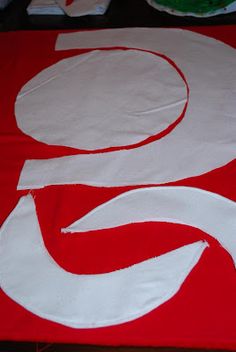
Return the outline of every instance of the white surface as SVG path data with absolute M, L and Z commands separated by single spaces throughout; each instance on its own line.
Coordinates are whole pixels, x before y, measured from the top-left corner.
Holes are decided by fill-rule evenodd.
M 70 5 L 66 6 L 66 0 L 56 0 L 60 7 L 64 10 L 66 14 L 72 17 L 75 17 L 87 15 L 101 15 L 105 13 L 109 5 L 111 0 L 74 0 Z
M 9 297 L 33 313 L 43 318 L 74 328 L 90 328 L 113 325 L 132 320 L 145 314 L 172 298 L 180 288 L 185 279 L 197 263 L 208 243 L 200 241 L 183 247 L 124 269 L 104 274 L 90 275 L 78 275 L 67 272 L 57 265 L 46 250 L 43 243 L 33 200 L 30 195 L 21 198 L 18 204 L 4 224 L 0 231 L 0 286 Z
M 222 246 L 227 250 L 232 257 L 236 267 L 236 203 L 214 193 L 195 188 L 187 187 L 151 187 L 147 188 L 136 189 L 122 194 L 96 208 L 80 219 L 63 230 L 63 232 L 82 232 L 117 227 L 125 224 L 149 221 L 162 221 L 189 225 L 197 228 L 207 233 L 219 241 Z
M 50 144 L 61 145 L 90 150 L 133 144 L 141 141 L 164 130 L 177 119 L 182 112 L 187 100 L 187 90 L 184 82 L 176 70 L 164 59 L 151 53 L 135 50 L 94 51 L 63 60 L 41 72 L 24 86 L 18 95 L 15 107 L 16 118 L 18 126 L 27 134 L 40 141 Z
M 61 8 L 56 2 L 56 0 L 32 0 L 28 6 L 27 9 L 27 13 L 30 15 L 45 15 L 49 14 L 62 15 L 64 14 L 64 12 Z
M 74 16 L 95 15 L 104 14 L 109 6 L 110 0 L 74 0 L 72 4 L 66 7 L 66 0 L 32 0 L 27 9 L 27 13 L 30 15 L 35 15 L 33 14 L 42 15 L 50 14 L 61 15 L 66 14 L 70 16 Z
M 236 154 L 236 145 L 235 141 L 236 129 L 236 50 L 219 41 L 193 32 L 175 29 L 133 28 L 129 29 L 116 29 L 64 34 L 59 35 L 56 46 L 56 50 L 66 50 L 76 48 L 92 48 L 121 46 L 143 49 L 161 53 L 171 58 L 184 74 L 189 85 L 190 91 L 189 102 L 185 117 L 171 133 L 159 140 L 135 149 L 91 155 L 80 155 L 57 158 L 49 160 L 34 160 L 26 161 L 19 180 L 18 189 L 39 188 L 52 184 L 84 184 L 109 187 L 114 186 L 131 185 L 160 184 L 194 176 L 197 176 L 222 166 L 234 159 Z

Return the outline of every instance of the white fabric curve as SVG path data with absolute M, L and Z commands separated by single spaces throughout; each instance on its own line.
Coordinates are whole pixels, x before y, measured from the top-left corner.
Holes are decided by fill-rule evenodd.
M 151 187 L 137 189 L 126 192 L 99 206 L 80 219 L 61 231 L 63 232 L 82 232 L 117 227 L 125 224 L 149 221 L 162 221 L 189 225 L 197 228 L 205 232 L 218 240 L 231 256 L 236 267 L 236 203 L 228 199 L 217 194 L 196 188 L 188 187 Z
M 56 45 L 56 50 L 64 50 L 78 48 L 109 48 L 119 46 L 130 48 L 139 48 L 161 53 L 172 59 L 184 74 L 188 83 L 190 90 L 189 102 L 185 117 L 172 132 L 163 138 L 151 143 L 135 149 L 96 154 L 70 156 L 46 160 L 32 160 L 26 161 L 19 180 L 18 189 L 40 188 L 48 185 L 67 184 L 83 184 L 110 187 L 115 186 L 160 184 L 200 175 L 222 166 L 233 160 L 236 154 L 235 136 L 236 132 L 236 50 L 220 41 L 186 30 L 153 28 L 130 28 L 128 29 L 114 29 L 65 34 L 59 35 Z
M 199 260 L 204 250 L 208 246 L 206 242 L 200 241 L 182 247 L 157 257 L 139 263 L 127 268 L 103 274 L 89 275 L 78 275 L 67 272 L 57 265 L 46 250 L 42 239 L 34 202 L 32 197 L 28 195 L 21 198 L 18 204 L 0 230 L 0 285 L 2 290 L 12 299 L 31 312 L 43 318 L 74 328 L 93 328 L 118 324 L 135 319 L 149 312 L 168 300 L 175 295 L 188 275 Z

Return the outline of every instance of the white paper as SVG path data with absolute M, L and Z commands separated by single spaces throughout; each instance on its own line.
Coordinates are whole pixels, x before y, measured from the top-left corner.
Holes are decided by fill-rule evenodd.
M 66 5 L 67 1 L 65 0 L 56 0 L 57 2 L 60 6 L 65 12 L 68 16 L 75 17 L 89 15 L 103 15 L 106 11 L 109 5 L 111 0 L 73 0 L 73 1 L 70 5 Z
M 62 15 L 65 13 L 64 12 L 61 8 L 56 2 L 56 0 L 32 0 L 28 6 L 27 9 L 27 13 L 30 15 L 48 15 L 52 14 L 58 15 Z

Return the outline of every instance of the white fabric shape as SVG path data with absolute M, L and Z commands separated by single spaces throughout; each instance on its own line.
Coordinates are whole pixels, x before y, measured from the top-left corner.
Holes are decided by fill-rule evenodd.
M 43 318 L 74 328 L 92 328 L 117 324 L 135 319 L 149 312 L 175 295 L 188 275 L 199 260 L 204 250 L 208 246 L 206 242 L 202 241 L 187 245 L 157 257 L 142 262 L 127 268 L 103 274 L 87 275 L 72 274 L 59 267 L 50 256 L 44 246 L 33 200 L 30 195 L 21 198 L 18 204 L 4 224 L 0 231 L 0 285 L 4 292 L 15 301 L 33 313 Z
M 64 232 L 82 232 L 116 227 L 125 224 L 149 221 L 161 221 L 189 225 L 197 228 L 207 233 L 219 241 L 222 246 L 228 251 L 236 266 L 236 203 L 226 198 L 214 193 L 191 187 L 150 187 L 133 190 L 126 192 L 99 206 L 85 216 L 68 227 L 61 230 Z
M 27 83 L 19 93 L 15 106 L 17 124 L 22 131 L 38 140 L 49 144 L 67 146 L 82 149 L 91 150 L 137 143 L 166 129 L 181 115 L 187 100 L 186 86 L 179 74 L 166 60 L 154 54 L 136 50 L 128 50 L 100 51 L 99 50 L 65 59 L 44 70 Z
M 115 186 L 160 184 L 200 175 L 222 166 L 234 159 L 236 154 L 236 145 L 235 141 L 236 129 L 236 49 L 216 40 L 187 30 L 152 28 L 131 28 L 129 29 L 116 29 L 64 34 L 59 35 L 56 45 L 56 50 L 64 50 L 76 48 L 108 48 L 116 46 L 139 48 L 161 53 L 173 60 L 186 77 L 190 90 L 189 102 L 185 117 L 167 136 L 158 140 L 138 148 L 90 155 L 80 155 L 57 158 L 49 160 L 34 160 L 26 161 L 19 182 L 18 189 L 39 188 L 53 184 L 83 184 L 108 187 Z

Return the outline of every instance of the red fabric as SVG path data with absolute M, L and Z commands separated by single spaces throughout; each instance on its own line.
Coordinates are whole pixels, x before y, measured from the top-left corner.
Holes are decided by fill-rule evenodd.
M 72 4 L 74 0 L 66 0 L 66 6 L 68 6 Z
M 201 239 L 207 239 L 210 245 L 178 293 L 167 302 L 143 317 L 131 322 L 111 327 L 92 329 L 73 329 L 40 318 L 27 311 L 9 298 L 0 289 L 0 340 L 17 340 L 49 342 L 63 342 L 111 345 L 164 346 L 236 349 L 236 273 L 231 257 L 214 239 L 197 229 L 188 226 L 163 223 L 150 223 L 130 225 L 110 230 L 99 231 L 99 234 L 62 235 L 60 230 L 98 205 L 133 187 L 111 188 L 102 188 L 74 185 L 68 186 L 52 186 L 33 191 L 43 236 L 48 251 L 61 267 L 74 273 L 101 273 L 119 269 Z M 1 200 L 0 223 L 2 224 L 14 207 L 21 196 L 27 192 L 15 191 L 21 169 L 25 160 L 33 158 L 46 158 L 79 153 L 73 148 L 49 146 L 34 140 L 18 129 L 14 114 L 14 103 L 17 93 L 23 85 L 39 71 L 63 58 L 84 52 L 80 50 L 54 52 L 54 46 L 58 32 L 54 31 L 46 32 L 24 32 L 0 33 L 1 54 L 0 59 L 0 120 L 0 188 Z M 179 181 L 170 184 L 197 187 L 217 193 L 236 201 L 235 177 L 236 161 L 200 176 Z M 222 26 L 194 28 L 190 29 L 219 39 L 236 48 L 236 26 Z

